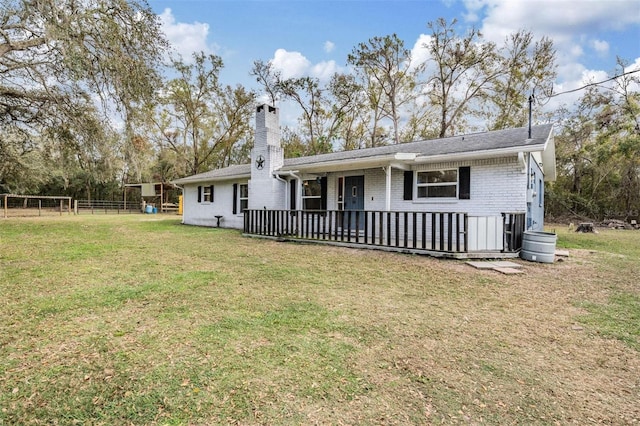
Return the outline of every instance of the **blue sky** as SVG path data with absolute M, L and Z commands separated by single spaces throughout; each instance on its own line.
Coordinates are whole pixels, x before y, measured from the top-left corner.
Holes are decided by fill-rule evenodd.
M 322 79 L 334 72 L 346 70 L 346 56 L 359 43 L 374 37 L 396 33 L 419 57 L 421 44 L 428 40 L 427 23 L 441 17 L 450 21 L 455 18 L 462 32 L 471 25 L 481 29 L 487 39 L 501 43 L 507 35 L 521 28 L 531 30 L 536 37 L 548 36 L 553 39 L 557 52 L 558 75 L 555 92 L 574 89 L 588 82 L 605 79 L 614 69 L 616 56 L 621 56 L 633 64 L 627 69 L 640 69 L 640 0 L 325 0 L 148 0 L 151 7 L 161 18 L 165 32 L 175 50 L 188 58 L 194 50 L 214 53 L 222 57 L 225 65 L 221 77 L 224 84 L 239 84 L 258 89 L 249 75 L 254 60 L 272 61 L 287 76 L 313 75 Z M 549 107 L 572 103 L 581 93 L 554 98 Z

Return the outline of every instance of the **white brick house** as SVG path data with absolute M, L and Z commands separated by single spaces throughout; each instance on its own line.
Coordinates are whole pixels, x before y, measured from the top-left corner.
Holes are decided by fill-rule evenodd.
M 339 220 L 327 225 L 326 215 L 313 218 L 319 229 L 335 233 L 344 228 L 353 232 L 354 218 L 348 225 L 344 212 L 381 212 L 404 212 L 417 213 L 412 222 L 405 218 L 404 222 L 391 226 L 390 215 L 380 221 L 380 227 L 389 228 L 385 238 L 392 240 L 399 233 L 415 232 L 414 225 L 431 230 L 424 213 L 457 212 L 465 215 L 464 229 L 466 251 L 504 250 L 503 232 L 505 213 L 522 215 L 527 230 L 541 230 L 543 225 L 544 199 L 544 181 L 555 180 L 555 153 L 552 125 L 545 125 L 480 133 L 298 158 L 284 159 L 280 141 L 278 108 L 262 104 L 256 111 L 256 136 L 250 164 L 234 166 L 179 179 L 173 183 L 183 187 L 184 203 L 183 223 L 193 225 L 216 226 L 220 218 L 220 226 L 242 229 L 247 233 L 264 233 L 250 230 L 248 220 L 254 221 L 244 211 L 289 211 L 287 221 L 294 211 L 337 212 Z M 377 234 L 371 221 L 378 223 L 378 216 L 353 213 L 361 235 Z M 282 235 L 284 230 L 275 230 L 275 216 L 266 235 Z

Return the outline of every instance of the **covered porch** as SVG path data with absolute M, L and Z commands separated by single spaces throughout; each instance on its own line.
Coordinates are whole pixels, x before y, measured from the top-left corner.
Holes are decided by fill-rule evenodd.
M 462 259 L 475 258 L 509 258 L 518 256 L 522 245 L 522 235 L 525 229 L 525 212 L 506 213 L 496 216 L 474 216 L 458 212 L 379 211 L 369 210 L 290 210 L 246 209 L 244 213 L 244 235 L 290 241 L 299 241 L 401 252 Z

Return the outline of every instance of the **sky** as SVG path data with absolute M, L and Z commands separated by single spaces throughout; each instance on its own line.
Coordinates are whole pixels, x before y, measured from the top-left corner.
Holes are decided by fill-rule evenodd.
M 346 57 L 358 44 L 376 36 L 397 34 L 418 59 L 430 31 L 427 23 L 443 17 L 449 22 L 456 18 L 460 34 L 472 27 L 480 29 L 486 39 L 501 44 L 508 35 L 521 29 L 531 30 L 537 39 L 546 36 L 552 39 L 557 52 L 557 77 L 554 87 L 554 93 L 575 89 L 587 83 L 603 80 L 614 73 L 617 55 L 631 63 L 626 71 L 640 69 L 640 0 L 250 0 L 148 0 L 151 7 L 159 16 L 165 33 L 174 50 L 186 59 L 194 52 L 214 53 L 223 59 L 224 67 L 220 75 L 222 83 L 231 85 L 242 84 L 248 88 L 261 89 L 249 74 L 255 60 L 272 61 L 285 77 L 313 76 L 324 80 L 337 71 L 347 71 Z M 563 104 L 570 105 L 580 97 L 580 91 L 551 99 L 544 109 L 553 109 Z

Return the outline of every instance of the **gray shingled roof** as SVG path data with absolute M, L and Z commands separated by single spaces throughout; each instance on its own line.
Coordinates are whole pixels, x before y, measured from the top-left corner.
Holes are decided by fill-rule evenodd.
M 553 124 L 532 126 L 532 139 L 528 139 L 528 128 L 519 128 L 477 133 L 444 138 L 419 141 L 386 146 L 348 151 L 337 152 L 305 157 L 285 159 L 284 166 L 289 167 L 298 165 L 315 164 L 324 162 L 357 159 L 401 153 L 415 153 L 421 156 L 431 156 L 481 151 L 489 151 L 508 148 L 521 147 L 529 147 L 537 145 L 543 146 L 547 140 Z
M 532 126 L 532 138 L 528 139 L 528 127 L 518 128 L 476 133 L 445 138 L 419 141 L 373 148 L 336 152 L 312 156 L 284 159 L 284 168 L 289 169 L 298 166 L 340 161 L 348 162 L 357 159 L 369 158 L 392 155 L 398 153 L 414 153 L 421 157 L 462 154 L 473 152 L 486 152 L 488 157 L 494 151 L 521 147 L 526 150 L 531 151 L 538 147 L 542 150 L 550 135 L 553 124 Z M 210 180 L 220 180 L 244 177 L 250 177 L 251 169 L 249 163 L 220 169 L 176 180 L 174 183 L 180 184 Z
M 172 182 L 179 185 L 194 182 L 200 182 L 212 180 L 221 180 L 238 178 L 243 177 L 250 177 L 251 171 L 251 164 L 244 164 L 242 165 L 234 165 L 220 169 L 216 169 L 203 173 L 175 180 Z

